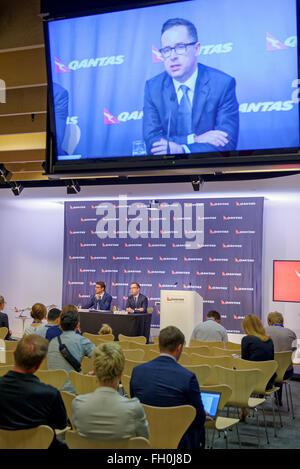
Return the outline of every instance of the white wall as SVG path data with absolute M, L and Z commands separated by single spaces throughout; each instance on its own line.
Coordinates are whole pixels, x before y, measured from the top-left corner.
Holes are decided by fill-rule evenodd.
M 1 272 L 0 277 L 0 294 L 4 295 L 7 302 L 6 311 L 9 315 L 11 328 L 18 334 L 21 330 L 21 320 L 15 318 L 14 305 L 19 308 L 30 306 L 38 300 L 46 305 L 55 304 L 61 307 L 63 252 L 63 230 L 64 226 L 63 201 L 83 199 L 92 200 L 114 198 L 126 194 L 128 198 L 153 198 L 158 199 L 164 197 L 174 198 L 209 197 L 242 197 L 265 196 L 264 221 L 263 262 L 263 320 L 265 321 L 268 312 L 278 310 L 284 314 L 286 326 L 292 328 L 300 339 L 300 303 L 273 303 L 272 296 L 273 259 L 300 259 L 300 175 L 246 182 L 226 183 L 205 183 L 202 192 L 194 192 L 190 183 L 153 185 L 86 187 L 76 196 L 66 196 L 66 188 L 26 189 L 16 198 L 9 189 L 0 189 L 0 217 L 1 221 L 0 246 Z

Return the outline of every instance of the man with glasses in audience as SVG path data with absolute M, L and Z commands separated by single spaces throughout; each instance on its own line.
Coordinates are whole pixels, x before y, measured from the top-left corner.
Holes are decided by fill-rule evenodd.
M 235 91 L 235 79 L 219 70 L 198 63 L 198 56 L 200 52 L 200 45 L 196 28 L 190 21 L 176 17 L 165 22 L 162 28 L 160 52 L 164 61 L 165 71 L 146 82 L 145 88 L 143 130 L 148 154 L 159 155 L 206 152 L 227 151 L 235 150 L 237 144 L 239 124 L 239 108 Z

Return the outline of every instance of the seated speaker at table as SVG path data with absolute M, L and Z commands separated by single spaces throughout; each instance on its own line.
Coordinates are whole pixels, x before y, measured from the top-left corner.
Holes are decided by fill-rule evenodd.
M 130 286 L 131 295 L 127 299 L 125 308 L 128 313 L 147 313 L 148 301 L 147 297 L 141 294 L 140 291 L 140 285 L 136 282 L 132 282 Z
M 106 290 L 106 286 L 104 282 L 100 281 L 97 281 L 95 287 L 95 294 L 91 296 L 87 303 L 82 307 L 85 309 L 106 310 L 110 312 L 110 308 L 112 300 L 112 296 L 105 291 Z

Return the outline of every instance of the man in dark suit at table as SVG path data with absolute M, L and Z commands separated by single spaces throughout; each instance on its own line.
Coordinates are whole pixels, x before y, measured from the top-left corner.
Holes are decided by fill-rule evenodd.
M 222 71 L 198 63 L 198 57 L 200 50 L 200 45 L 196 28 L 190 21 L 176 17 L 165 22 L 162 28 L 160 52 L 164 61 L 165 71 L 146 82 L 144 100 L 143 132 L 148 154 L 159 155 L 207 152 L 226 151 L 236 150 L 239 126 L 239 108 L 235 91 L 235 79 Z
M 126 302 L 125 310 L 129 313 L 131 314 L 136 313 L 147 313 L 148 301 L 147 297 L 141 294 L 140 291 L 140 285 L 136 282 L 132 282 L 130 286 L 131 294 L 128 298 Z
M 160 331 L 159 340 L 160 356 L 153 360 L 137 366 L 133 369 L 130 384 L 130 394 L 132 398 L 137 397 L 141 403 L 152 406 L 163 407 L 168 407 L 186 405 L 192 405 L 196 410 L 196 417 L 183 436 L 179 444 L 178 449 L 183 450 L 204 449 L 205 445 L 205 426 L 206 414 L 202 403 L 198 381 L 195 374 L 178 364 L 185 338 L 182 332 L 176 326 L 168 326 Z
M 105 291 L 106 290 L 106 286 L 104 282 L 102 281 L 97 281 L 95 287 L 95 294 L 91 296 L 88 302 L 84 305 L 84 309 L 93 309 L 97 310 L 110 311 L 110 308 L 112 300 L 112 296 Z

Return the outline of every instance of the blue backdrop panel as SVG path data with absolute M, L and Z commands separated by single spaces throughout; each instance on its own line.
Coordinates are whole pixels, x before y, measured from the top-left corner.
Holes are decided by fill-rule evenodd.
M 299 116 L 298 103 L 292 100 L 292 94 L 298 86 L 296 82 L 298 76 L 296 6 L 296 0 L 195 0 L 189 2 L 165 5 L 79 18 L 55 21 L 49 24 L 52 79 L 69 92 L 69 123 L 77 123 L 81 130 L 81 138 L 74 152 L 87 158 L 132 155 L 132 141 L 142 138 L 143 97 L 145 81 L 163 71 L 164 65 L 159 55 L 161 26 L 169 18 L 182 17 L 192 21 L 196 25 L 201 45 L 199 62 L 226 72 L 236 79 L 238 100 L 240 108 L 240 132 L 237 150 L 243 150 L 294 147 L 299 145 Z
M 248 314 L 253 313 L 261 317 L 262 230 L 263 222 L 263 198 L 162 200 L 154 204 L 149 200 L 134 201 L 130 200 L 65 202 L 64 266 L 63 275 L 63 305 L 73 303 L 82 306 L 94 292 L 96 281 L 105 281 L 108 291 L 113 297 L 112 304 L 124 309 L 131 281 L 138 281 L 144 294 L 149 298 L 149 306 L 154 307 L 153 326 L 159 328 L 159 302 L 161 289 L 188 289 L 197 291 L 204 299 L 204 314 L 213 309 L 220 311 L 222 322 L 229 332 L 241 332 L 241 321 Z

